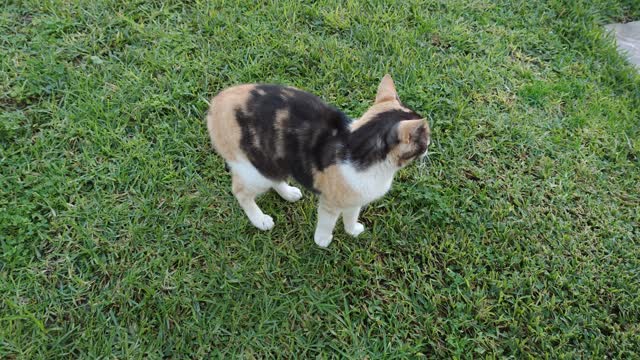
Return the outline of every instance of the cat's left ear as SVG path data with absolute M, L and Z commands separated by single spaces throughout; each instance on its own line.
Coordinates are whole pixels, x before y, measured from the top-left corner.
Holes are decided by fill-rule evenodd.
M 377 94 L 375 100 L 376 104 L 381 102 L 395 100 L 399 100 L 393 80 L 389 74 L 386 74 L 382 79 L 377 91 Z
M 401 121 L 399 125 L 398 131 L 398 135 L 400 142 L 407 144 L 413 141 L 417 141 L 422 138 L 428 138 L 430 134 L 427 121 L 424 119 L 418 119 L 416 120 L 409 120 Z

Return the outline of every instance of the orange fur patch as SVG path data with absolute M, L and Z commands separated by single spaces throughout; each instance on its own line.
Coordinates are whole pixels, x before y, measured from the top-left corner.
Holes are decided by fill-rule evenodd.
M 210 137 L 214 148 L 225 160 L 234 161 L 244 157 L 240 149 L 241 130 L 236 118 L 236 111 L 238 108 L 245 111 L 247 102 L 255 85 L 246 84 L 248 85 L 240 85 L 229 88 L 221 92 L 210 101 L 210 105 L 207 117 L 207 124 Z
M 276 111 L 275 118 L 275 127 L 277 131 L 276 149 L 275 158 L 285 158 L 286 154 L 285 144 L 284 136 L 286 131 L 287 121 L 290 115 L 288 110 L 284 109 L 284 110 L 281 109 Z
M 424 119 L 419 119 L 417 120 L 408 120 L 400 122 L 398 129 L 398 133 L 399 139 L 402 143 L 408 144 L 411 139 L 411 135 L 414 131 L 425 123 Z
M 295 93 L 291 90 L 298 90 L 298 89 L 294 87 L 289 86 L 282 90 L 283 95 L 290 98 L 295 96 Z
M 337 165 L 334 164 L 324 169 L 323 171 L 314 173 L 314 187 L 319 190 L 322 194 L 321 196 L 328 206 L 331 206 L 337 208 L 346 208 L 360 205 L 360 197 L 347 183 L 340 171 Z
M 411 136 L 414 131 L 423 125 L 426 132 L 426 136 L 429 137 L 430 133 L 428 122 L 423 119 L 419 119 L 415 120 L 410 120 L 402 121 L 399 126 L 398 136 L 401 143 L 392 149 L 389 154 L 396 162 L 398 166 L 403 167 L 413 159 L 403 159 L 404 155 L 413 152 L 416 148 L 415 142 L 412 142 Z

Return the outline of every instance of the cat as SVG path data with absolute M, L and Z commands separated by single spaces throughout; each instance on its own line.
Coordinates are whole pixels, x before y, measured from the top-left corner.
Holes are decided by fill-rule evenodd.
M 232 175 L 232 191 L 252 224 L 262 230 L 269 230 L 275 225 L 271 216 L 265 215 L 255 202 L 257 196 L 272 188 L 284 199 L 291 202 L 299 200 L 302 196 L 300 189 L 289 185 L 287 179 L 292 178 L 304 187 L 318 194 L 318 219 L 313 241 L 321 247 L 327 247 L 333 239 L 333 229 L 341 213 L 345 231 L 355 237 L 364 231 L 364 226 L 357 221 L 361 207 L 383 196 L 390 189 L 395 173 L 416 158 L 426 155 L 430 144 L 430 127 L 425 119 L 401 103 L 391 76 L 387 74 L 381 79 L 373 105 L 359 118 L 353 121 L 341 111 L 312 94 L 293 87 L 263 84 L 248 84 L 233 86 L 222 91 L 211 100 L 207 118 L 207 126 L 214 149 L 225 160 Z

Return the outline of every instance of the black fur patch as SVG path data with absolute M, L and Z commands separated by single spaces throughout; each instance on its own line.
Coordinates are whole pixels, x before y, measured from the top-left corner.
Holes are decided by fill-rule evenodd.
M 236 109 L 236 117 L 242 132 L 240 146 L 251 162 L 264 176 L 274 180 L 284 180 L 290 176 L 307 188 L 316 191 L 313 187 L 313 170 L 322 170 L 345 157 L 345 145 L 349 135 L 349 124 L 351 120 L 343 113 L 337 109 L 324 103 L 321 99 L 309 93 L 299 90 L 276 85 L 259 85 L 252 91 L 245 110 Z M 276 113 L 280 110 L 286 110 L 289 114 L 279 129 L 276 125 Z M 277 157 L 279 150 L 283 156 Z
M 350 135 L 348 145 L 351 160 L 355 163 L 358 168 L 365 169 L 373 164 L 384 160 L 389 152 L 399 143 L 398 128 L 400 122 L 406 120 L 421 119 L 420 115 L 412 111 L 406 111 L 397 109 L 384 112 L 378 114 L 372 119 L 357 129 Z

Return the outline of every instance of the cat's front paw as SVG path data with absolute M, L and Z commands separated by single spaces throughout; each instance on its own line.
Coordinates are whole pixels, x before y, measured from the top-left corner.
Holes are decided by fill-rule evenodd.
M 317 245 L 323 248 L 326 248 L 332 241 L 332 235 L 320 234 L 316 233 L 314 236 L 314 240 Z
M 362 233 L 365 229 L 364 225 L 360 223 L 356 223 L 356 224 L 350 227 L 345 227 L 345 231 L 350 235 L 354 237 L 356 237 Z
M 254 218 L 250 219 L 253 225 L 257 227 L 258 229 L 263 230 L 263 231 L 272 229 L 274 225 L 274 221 L 273 221 L 272 217 L 264 214 L 257 216 Z

